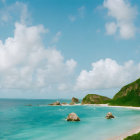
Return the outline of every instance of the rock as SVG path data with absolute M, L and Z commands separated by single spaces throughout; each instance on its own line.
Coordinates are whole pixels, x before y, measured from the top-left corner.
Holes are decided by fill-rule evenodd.
M 77 115 L 76 113 L 70 113 L 67 118 L 67 121 L 80 121 L 80 119 Z
M 106 116 L 106 119 L 110 119 L 115 118 L 112 114 L 111 112 L 108 112 Z
M 60 104 L 62 105 L 67 105 L 69 104 L 64 102 L 62 103 Z
M 79 99 L 74 97 L 73 97 L 71 102 L 70 105 L 73 105 L 79 103 Z
M 74 105 L 76 103 L 72 102 L 71 101 L 70 105 Z
M 74 97 L 72 99 L 73 104 L 74 103 L 79 103 L 79 99 Z
M 32 104 L 27 104 L 29 105 L 24 105 L 27 106 L 32 106 Z
M 55 102 L 51 104 L 48 105 L 60 105 L 62 104 L 58 101 Z

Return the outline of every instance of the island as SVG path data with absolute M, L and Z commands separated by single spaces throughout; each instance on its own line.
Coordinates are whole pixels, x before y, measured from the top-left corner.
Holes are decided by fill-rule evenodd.
M 95 94 L 89 94 L 85 96 L 82 101 L 82 104 L 104 104 L 108 103 L 111 99 L 105 96 L 103 96 Z

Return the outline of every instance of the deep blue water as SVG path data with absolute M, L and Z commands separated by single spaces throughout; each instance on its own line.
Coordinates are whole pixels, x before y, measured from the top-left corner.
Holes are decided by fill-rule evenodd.
M 140 124 L 140 110 L 135 110 L 123 108 L 102 107 L 88 106 L 47 106 L 47 104 L 57 100 L 29 100 L 7 99 L 0 99 L 0 140 L 73 140 L 105 140 L 113 136 L 117 136 L 130 130 L 136 127 Z M 67 122 L 65 119 L 69 113 L 74 112 L 80 117 L 81 121 L 79 122 Z M 107 112 L 112 112 L 116 118 L 111 120 L 105 120 L 105 116 Z M 34 106 L 24 106 L 28 104 L 32 104 Z M 65 102 L 70 102 L 69 99 Z

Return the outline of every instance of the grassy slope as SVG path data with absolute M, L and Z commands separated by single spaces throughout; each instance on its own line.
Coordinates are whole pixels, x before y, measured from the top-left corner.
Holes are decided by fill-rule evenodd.
M 140 106 L 140 79 L 136 80 L 136 81 L 125 86 L 118 92 L 110 102 L 110 105 L 114 105 L 127 106 Z
M 123 140 L 140 140 L 140 132 L 137 134 L 135 134 L 131 136 L 129 136 Z
M 104 104 L 108 102 L 109 102 L 110 98 L 103 96 L 95 94 L 89 94 L 85 96 L 82 101 L 83 104 Z

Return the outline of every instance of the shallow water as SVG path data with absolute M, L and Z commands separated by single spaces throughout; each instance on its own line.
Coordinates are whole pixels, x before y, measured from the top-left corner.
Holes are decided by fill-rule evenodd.
M 47 106 L 48 103 L 51 103 L 56 100 L 15 100 L 1 99 L 0 102 L 0 140 L 4 139 L 13 140 L 19 140 L 17 139 L 24 140 L 70 140 L 74 139 L 79 140 L 106 140 L 113 136 L 117 136 L 126 132 L 136 127 L 140 124 L 140 110 L 136 110 L 124 108 L 101 107 L 89 106 Z M 76 112 L 82 121 L 79 122 L 67 122 L 65 119 L 70 112 Z M 105 119 L 106 112 L 111 112 L 115 115 L 116 119 L 109 120 Z M 32 104 L 34 106 L 24 106 L 28 104 Z M 66 102 L 70 102 L 69 100 Z

